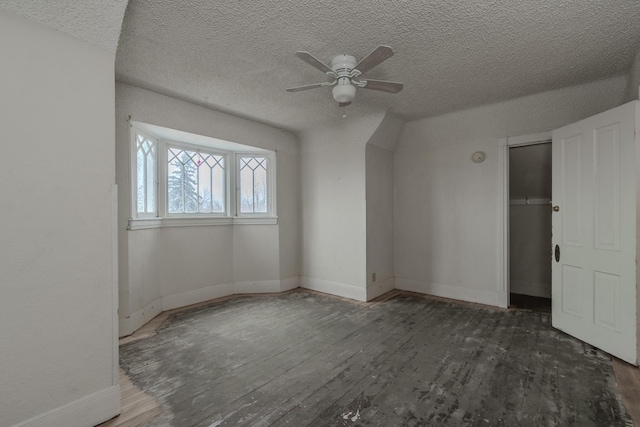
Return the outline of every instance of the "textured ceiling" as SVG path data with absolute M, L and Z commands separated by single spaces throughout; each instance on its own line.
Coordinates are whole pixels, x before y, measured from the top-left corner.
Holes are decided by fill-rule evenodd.
M 0 9 L 6 10 L 35 22 L 65 33 L 78 39 L 95 45 L 115 53 L 118 43 L 124 13 L 128 0 L 57 0 L 53 1 L 47 0 L 0 0 Z
M 303 130 L 331 120 L 339 120 L 343 112 L 331 98 L 330 87 L 295 93 L 285 93 L 286 87 L 325 81 L 325 75 L 294 56 L 296 50 L 306 50 L 327 63 L 336 54 L 351 54 L 360 59 L 380 44 L 390 45 L 397 54 L 366 74 L 369 78 L 403 81 L 405 89 L 396 95 L 359 89 L 353 105 L 346 108 L 347 114 L 353 116 L 377 110 L 388 110 L 402 117 L 422 117 L 545 91 L 625 73 L 630 68 L 635 54 L 640 48 L 640 2 L 636 0 L 516 0 L 434 1 L 344 0 L 340 1 L 292 0 L 267 1 L 219 0 L 130 0 L 126 13 L 116 59 L 116 73 L 119 80 L 246 117 L 294 130 Z

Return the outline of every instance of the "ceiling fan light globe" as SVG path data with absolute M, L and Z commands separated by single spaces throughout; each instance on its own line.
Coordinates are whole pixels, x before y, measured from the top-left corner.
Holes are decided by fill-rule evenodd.
M 351 102 L 355 97 L 356 91 L 356 87 L 350 84 L 339 84 L 334 86 L 332 91 L 334 100 L 340 103 Z

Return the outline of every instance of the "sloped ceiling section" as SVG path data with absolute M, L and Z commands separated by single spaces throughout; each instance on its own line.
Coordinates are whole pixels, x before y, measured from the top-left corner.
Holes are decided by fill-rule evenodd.
M 286 93 L 284 88 L 324 81 L 325 75 L 294 56 L 296 50 L 307 50 L 327 63 L 336 54 L 351 54 L 359 59 L 381 44 L 390 45 L 397 54 L 368 73 L 367 77 L 405 82 L 405 90 L 395 95 L 359 89 L 354 103 L 346 109 L 348 115 L 370 114 L 372 110 L 387 110 L 403 118 L 423 117 L 541 92 L 627 73 L 640 46 L 640 3 L 636 0 L 556 0 L 430 1 L 344 0 L 340 1 L 282 0 L 271 2 L 188 0 L 161 1 L 149 0 L 130 0 L 125 18 L 116 63 L 117 78 L 124 82 L 144 87 L 211 107 L 293 130 L 301 130 L 342 117 L 328 87 L 295 93 Z
M 0 8 L 27 19 L 44 25 L 72 36 L 78 39 L 92 44 L 114 53 L 117 48 L 122 22 L 128 0 L 58 0 L 54 1 L 32 0 L 0 0 Z

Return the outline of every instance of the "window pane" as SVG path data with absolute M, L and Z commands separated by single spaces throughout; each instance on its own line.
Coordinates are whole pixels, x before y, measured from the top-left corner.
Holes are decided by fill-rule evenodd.
M 140 134 L 136 134 L 136 209 L 138 213 L 155 213 L 156 209 L 156 185 L 155 181 L 156 167 L 156 143 Z
M 137 188 L 136 192 L 137 196 L 137 213 L 145 212 L 145 195 L 146 191 L 145 184 L 145 175 L 144 171 L 145 163 L 144 153 L 138 148 L 137 155 L 137 161 L 136 165 L 137 177 Z
M 184 212 L 183 185 L 183 166 L 179 159 L 174 157 L 173 160 L 170 160 L 168 166 L 168 207 L 169 213 L 175 213 Z
M 255 212 L 266 213 L 267 211 L 267 181 L 266 168 L 257 168 L 254 173 L 254 199 L 255 201 L 254 206 Z
M 197 153 L 190 151 L 184 151 L 183 154 L 184 174 L 183 183 L 183 187 L 185 202 L 185 213 L 196 213 L 198 210 L 198 190 L 197 167 L 195 163 L 194 157 Z
M 146 193 L 146 206 L 145 211 L 148 213 L 154 213 L 156 210 L 156 190 L 157 190 L 155 177 L 156 171 L 156 146 L 157 145 L 153 144 L 146 157 L 146 173 L 147 171 L 146 180 L 147 184 Z
M 213 181 L 212 190 L 212 211 L 217 213 L 221 213 L 225 212 L 225 173 L 223 167 L 218 166 L 212 170 Z
M 204 213 L 208 213 L 212 212 L 212 206 L 211 199 L 212 201 L 211 184 L 211 169 L 209 168 L 200 167 L 198 171 L 199 190 L 199 211 Z
M 260 156 L 242 156 L 240 159 L 240 213 L 266 213 L 268 205 L 267 182 L 267 158 Z
M 225 213 L 225 185 L 224 157 L 209 153 L 175 148 L 168 148 L 168 199 L 169 213 Z

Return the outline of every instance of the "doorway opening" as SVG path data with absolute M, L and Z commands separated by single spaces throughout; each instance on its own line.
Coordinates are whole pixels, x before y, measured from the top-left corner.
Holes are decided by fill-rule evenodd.
M 511 307 L 521 308 L 547 312 L 551 312 L 551 282 L 552 278 L 551 265 L 552 230 L 551 202 L 552 186 L 552 156 L 551 143 L 546 141 L 531 144 L 508 147 L 508 163 L 509 201 L 508 205 L 509 265 L 509 298 Z

